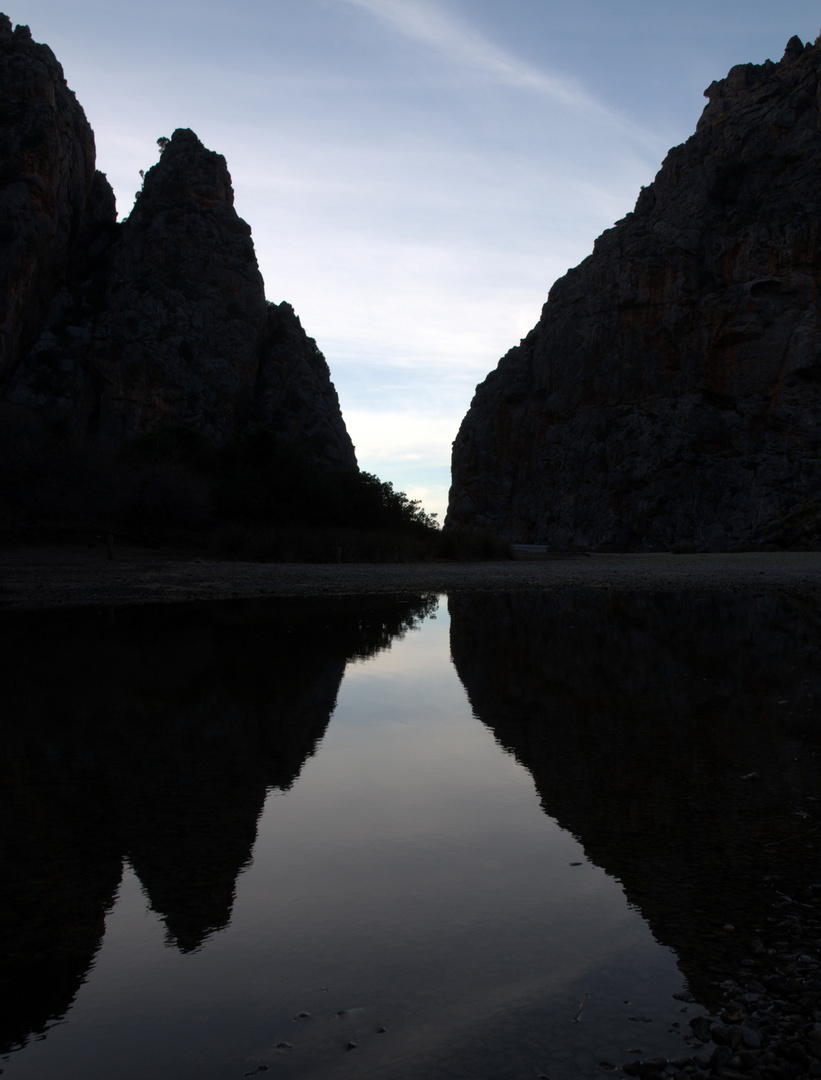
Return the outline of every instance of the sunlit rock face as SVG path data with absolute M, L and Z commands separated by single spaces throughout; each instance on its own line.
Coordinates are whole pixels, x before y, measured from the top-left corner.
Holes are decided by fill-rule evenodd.
M 448 524 L 492 529 L 516 541 L 654 551 L 678 543 L 713 549 L 768 540 L 800 546 L 818 546 L 821 527 L 821 331 L 818 294 L 821 188 L 820 47 L 792 39 L 781 62 L 739 65 L 705 92 L 709 100 L 693 137 L 669 153 L 653 183 L 642 190 L 634 210 L 596 241 L 592 255 L 554 284 L 536 327 L 479 386 L 455 442 Z
M 621 882 L 628 900 L 642 912 L 658 941 L 674 949 L 691 990 L 701 1002 L 714 1001 L 716 982 L 755 956 L 759 972 L 767 970 L 767 952 L 784 933 L 777 914 L 784 895 L 806 899 L 820 878 L 821 852 L 813 832 L 821 729 L 816 702 L 821 691 L 818 665 L 821 611 L 817 605 L 771 595 L 711 594 L 642 594 L 594 590 L 572 594 L 492 594 L 450 597 L 451 653 L 476 716 L 490 728 L 499 743 L 530 771 L 545 812 L 580 840 L 589 859 Z
M 0 62 L 13 94 L 0 113 L 0 142 L 3 152 L 0 192 L 3 228 L 0 238 L 0 314 L 3 336 L 0 381 L 7 402 L 54 416 L 78 435 L 109 443 L 174 424 L 184 424 L 219 442 L 248 423 L 263 424 L 306 445 L 318 459 L 330 465 L 355 466 L 357 461 L 325 359 L 288 304 L 267 304 L 249 227 L 235 212 L 231 180 L 224 157 L 205 148 L 193 132 L 180 128 L 164 144 L 159 162 L 148 171 L 130 217 L 118 225 L 113 193 L 104 176 L 94 170 L 94 137 L 49 48 L 34 44 L 24 27 L 12 32 L 7 18 L 0 25 Z

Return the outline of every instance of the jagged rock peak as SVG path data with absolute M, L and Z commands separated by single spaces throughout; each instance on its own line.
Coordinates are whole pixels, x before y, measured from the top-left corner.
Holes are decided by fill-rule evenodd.
M 19 24 L 13 29 L 11 21 L 9 17 L 3 13 L 0 13 L 0 40 L 13 34 L 20 40 L 31 39 L 31 34 L 30 29 L 27 25 Z M 46 46 L 38 46 L 41 48 L 49 48 Z
M 448 525 L 492 528 L 515 540 L 570 546 L 662 549 L 677 545 L 718 549 L 765 542 L 821 545 L 821 323 L 817 283 L 821 276 L 821 49 L 792 38 L 780 63 L 740 64 L 706 90 L 707 104 L 693 136 L 668 154 L 658 175 L 640 194 L 634 211 L 597 239 L 592 255 L 553 285 L 537 326 L 480 385 L 455 441 Z
M 234 195 L 231 179 L 225 159 L 222 155 L 206 149 L 194 132 L 189 129 L 177 129 L 163 147 L 159 162 L 146 172 L 142 191 L 138 194 L 134 209 L 146 210 L 148 203 L 153 210 L 161 206 L 196 206 L 201 210 L 221 204 L 233 207 Z
M 806 48 L 811 48 L 811 45 L 805 46 L 799 37 L 794 35 L 787 43 L 781 63 L 792 63 L 799 59 L 803 54 Z
M 0 393 L 11 406 L 55 416 L 77 437 L 109 443 L 174 424 L 186 425 L 220 442 L 251 422 L 306 444 L 313 455 L 329 464 L 356 467 L 356 459 L 325 360 L 292 312 L 267 304 L 249 227 L 236 213 L 231 178 L 223 156 L 205 148 L 193 131 L 183 128 L 160 140 L 161 158 L 147 173 L 131 214 L 118 225 L 113 192 L 102 174 L 95 171 L 94 136 L 50 49 L 33 42 L 27 28 L 12 30 L 9 18 L 0 18 L 0 281 Z

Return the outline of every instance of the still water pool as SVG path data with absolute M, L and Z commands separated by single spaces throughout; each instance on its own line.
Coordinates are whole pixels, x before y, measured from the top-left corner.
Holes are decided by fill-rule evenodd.
M 3 982 L 13 1004 L 0 1023 L 3 1074 L 12 1079 L 223 1080 L 257 1074 L 298 1078 L 537 1078 L 577 1080 L 637 1056 L 690 1054 L 688 1019 L 705 999 L 763 916 L 749 890 L 767 869 L 754 852 L 788 823 L 789 802 L 812 797 L 818 612 L 771 598 L 580 596 L 557 601 L 546 595 L 341 599 L 7 617 L 0 630 L 10 703 L 3 754 Z

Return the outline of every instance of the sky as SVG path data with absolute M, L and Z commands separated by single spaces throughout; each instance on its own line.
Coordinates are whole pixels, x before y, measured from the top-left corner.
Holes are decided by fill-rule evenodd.
M 691 135 L 704 105 L 703 90 L 736 64 L 780 59 L 792 34 L 813 42 L 821 29 L 821 4 L 805 0 L 540 0 L 207 0 L 142 0 L 128 5 L 97 0 L 6 0 L 5 13 L 53 49 L 96 134 L 97 164 L 114 187 L 120 218 L 129 214 L 144 171 L 158 159 L 157 138 L 186 126 L 227 159 L 239 214 L 250 224 L 268 300 L 290 302 L 327 359 L 360 466 L 445 517 L 451 445 L 477 385 L 535 324 L 552 283 L 591 252 L 595 237 L 632 209 L 641 186 L 651 182 L 668 150 Z

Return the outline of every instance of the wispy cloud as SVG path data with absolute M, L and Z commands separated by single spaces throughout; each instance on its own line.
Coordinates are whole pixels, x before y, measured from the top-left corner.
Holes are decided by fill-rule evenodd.
M 499 47 L 473 26 L 452 16 L 431 0 L 341 0 L 341 2 L 365 10 L 406 37 L 443 52 L 454 62 L 462 64 L 510 86 L 533 91 L 569 108 L 593 115 L 626 131 L 642 141 L 655 143 L 656 138 L 594 97 L 577 81 L 565 75 L 552 74 Z

